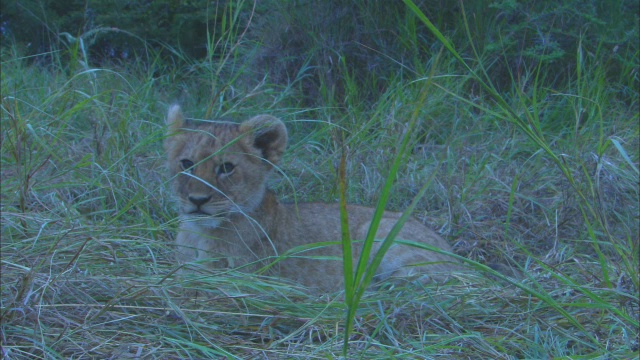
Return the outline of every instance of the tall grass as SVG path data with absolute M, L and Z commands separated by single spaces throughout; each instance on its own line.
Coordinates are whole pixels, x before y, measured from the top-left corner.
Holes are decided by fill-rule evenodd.
M 148 47 L 148 61 L 96 67 L 78 47 L 62 47 L 48 55 L 56 60 L 45 64 L 23 57 L 15 47 L 2 47 L 1 244 L 0 336 L 4 358 L 339 358 L 632 358 L 638 356 L 638 131 L 637 70 L 630 59 L 619 83 L 611 83 L 608 56 L 633 58 L 636 54 L 593 52 L 582 44 L 575 55 L 575 71 L 560 84 L 546 63 L 512 75 L 511 89 L 497 91 L 484 71 L 494 59 L 469 60 L 455 50 L 475 43 L 472 30 L 468 44 L 451 44 L 431 26 L 446 50 L 426 63 L 387 56 L 405 70 L 401 78 L 385 79 L 387 86 L 375 102 L 349 70 L 349 57 L 341 58 L 341 91 L 332 91 L 330 82 L 318 84 L 323 104 L 311 109 L 299 106 L 306 77 L 303 68 L 287 86 L 271 83 L 268 76 L 253 80 L 244 76 L 259 48 L 248 42 L 236 7 L 220 8 L 228 22 L 209 38 L 209 57 L 197 61 L 170 47 L 173 61 Z M 178 99 L 193 118 L 232 117 L 241 120 L 264 111 L 282 117 L 291 133 L 291 144 L 273 186 L 286 201 L 345 201 L 409 212 L 452 242 L 456 255 L 478 271 L 458 275 L 448 284 L 389 283 L 369 289 L 376 262 L 364 257 L 357 265 L 345 262 L 346 292 L 316 296 L 285 280 L 231 270 L 206 270 L 178 277 L 172 256 L 176 217 L 161 147 L 167 105 Z M 419 21 L 430 23 L 415 7 L 410 7 Z M 487 268 L 488 264 L 502 265 L 500 273 Z M 367 84 L 377 84 L 373 71 Z
M 363 296 L 372 282 L 377 270 L 400 231 L 415 209 L 417 202 L 424 194 L 430 182 L 426 182 L 383 241 L 374 255 L 372 252 L 379 226 L 388 203 L 391 192 L 400 168 L 407 160 L 409 148 L 418 120 L 420 106 L 416 106 L 412 115 L 404 128 L 400 143 L 379 196 L 378 202 L 357 263 L 354 268 L 352 253 L 352 246 L 348 222 L 347 202 L 346 159 L 345 149 L 343 147 L 340 165 L 339 179 L 340 189 L 340 211 L 342 233 L 345 303 L 347 310 L 345 317 L 345 324 L 343 348 L 343 356 L 347 356 L 349 349 L 349 342 L 355 319 L 356 314 Z M 429 81 L 425 81 L 424 87 L 416 104 L 424 104 L 429 89 Z
M 614 288 L 610 272 L 621 272 L 629 275 L 634 288 L 638 289 L 638 238 L 632 239 L 632 233 L 621 239 L 615 237 L 609 229 L 608 222 L 609 216 L 602 207 L 602 191 L 598 188 L 599 177 L 594 184 L 583 163 L 580 164 L 588 187 L 578 183 L 573 167 L 561 155 L 554 151 L 551 143 L 547 140 L 541 125 L 540 114 L 544 106 L 539 97 L 543 93 L 540 74 L 541 66 L 535 71 L 530 95 L 523 92 L 520 87 L 514 86 L 516 98 L 523 113 L 518 113 L 516 107 L 509 104 L 505 97 L 498 93 L 483 68 L 481 73 L 474 71 L 412 1 L 405 0 L 405 2 L 447 49 L 470 73 L 473 79 L 481 85 L 494 102 L 500 113 L 492 113 L 500 119 L 515 125 L 533 143 L 548 156 L 565 178 L 578 198 L 578 207 L 582 216 L 588 240 L 597 256 L 600 280 L 604 286 L 605 292 Z M 578 112 L 576 115 L 575 138 L 576 143 L 593 139 L 584 139 L 579 136 L 583 112 L 587 112 L 599 135 L 596 141 L 596 168 L 601 168 L 604 151 L 613 143 L 633 173 L 640 174 L 625 150 L 616 139 L 606 139 L 604 133 L 604 121 L 602 109 L 607 102 L 607 95 L 602 87 L 603 73 L 601 68 L 594 71 L 591 81 L 595 81 L 596 89 L 590 89 L 593 83 L 585 84 L 582 74 L 585 69 L 583 49 L 579 46 L 577 56 L 575 94 L 558 94 L 576 99 Z M 608 294 L 599 294 L 585 287 L 568 275 L 555 272 L 541 261 L 536 260 L 552 274 L 564 287 L 581 293 L 605 314 L 637 327 L 639 324 L 637 314 L 624 312 L 609 302 Z M 595 349 L 606 350 L 577 319 L 563 309 L 562 305 L 553 300 L 547 293 L 539 293 L 535 295 L 555 308 L 591 342 Z M 511 211 L 515 192 L 517 178 L 514 179 L 509 202 L 509 211 Z M 606 255 L 602 245 L 609 247 L 614 251 Z M 616 259 L 622 260 L 621 267 L 615 268 Z M 470 44 L 473 44 L 468 25 L 466 30 L 470 37 Z

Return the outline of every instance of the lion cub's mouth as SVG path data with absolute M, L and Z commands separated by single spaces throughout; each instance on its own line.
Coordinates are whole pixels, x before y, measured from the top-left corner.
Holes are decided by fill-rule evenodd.
M 199 210 L 194 210 L 187 213 L 187 215 L 195 217 L 208 217 L 221 218 L 225 217 L 226 212 L 221 212 L 211 213 L 198 209 Z

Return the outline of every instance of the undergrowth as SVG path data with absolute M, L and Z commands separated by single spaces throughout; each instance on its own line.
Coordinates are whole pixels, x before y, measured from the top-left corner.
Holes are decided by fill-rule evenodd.
M 387 85 L 375 102 L 350 73 L 348 59 L 342 59 L 341 92 L 333 91 L 330 83 L 318 84 L 322 105 L 306 109 L 298 99 L 306 87 L 304 70 L 286 85 L 271 83 L 269 78 L 247 79 L 244 75 L 259 45 L 247 42 L 237 14 L 229 11 L 225 27 L 208 44 L 209 57 L 197 61 L 170 47 L 172 61 L 148 48 L 146 62 L 93 67 L 79 46 L 57 49 L 46 56 L 60 56 L 46 65 L 22 56 L 16 47 L 2 46 L 1 257 L 1 327 L 3 359 L 122 358 L 386 358 L 632 358 L 638 356 L 638 231 L 638 190 L 639 134 L 636 53 L 609 55 L 630 58 L 620 82 L 611 83 L 607 55 L 578 44 L 572 73 L 558 83 L 552 65 L 542 64 L 511 75 L 511 90 L 497 92 L 484 75 L 488 60 L 467 61 L 463 72 L 453 44 L 437 51 L 429 63 L 410 64 L 416 77 L 385 80 Z M 401 211 L 415 204 L 413 215 L 444 236 L 474 272 L 460 274 L 446 284 L 389 283 L 364 291 L 355 306 L 345 353 L 345 292 L 312 296 L 299 286 L 282 280 L 229 270 L 180 275 L 172 254 L 177 221 L 162 150 L 166 107 L 180 100 L 190 117 L 243 119 L 266 112 L 284 119 L 292 141 L 273 186 L 285 201 L 339 201 L 341 192 L 337 180 L 343 154 L 347 201 L 374 206 L 390 177 L 388 209 Z M 412 129 L 402 165 L 391 178 L 389 170 L 408 128 Z M 484 266 L 498 264 L 498 273 Z

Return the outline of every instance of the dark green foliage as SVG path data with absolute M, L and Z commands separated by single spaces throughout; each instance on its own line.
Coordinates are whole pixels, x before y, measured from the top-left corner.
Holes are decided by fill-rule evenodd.
M 90 58 L 93 62 L 140 60 L 149 61 L 141 51 L 149 46 L 163 48 L 161 44 L 195 58 L 216 55 L 211 45 L 225 36 L 225 14 L 240 11 L 239 21 L 247 23 L 254 16 L 248 31 L 249 39 L 262 45 L 254 61 L 252 77 L 262 78 L 267 73 L 275 83 L 288 84 L 302 74 L 308 77 L 298 85 L 308 104 L 318 104 L 326 96 L 341 98 L 347 108 L 360 101 L 375 101 L 394 79 L 411 77 L 425 70 L 441 46 L 401 1 L 367 1 L 333 0 L 320 2 L 307 0 L 261 1 L 255 4 L 251 1 L 164 0 L 160 1 L 90 0 L 57 1 L 53 0 L 2 1 L 2 35 L 5 44 L 11 39 L 31 55 L 73 46 L 71 38 L 83 38 Z M 499 89 L 510 87 L 512 80 L 540 65 L 550 81 L 564 80 L 571 74 L 576 52 L 581 48 L 586 50 L 584 57 L 608 62 L 608 78 L 617 81 L 623 79 L 630 88 L 638 88 L 638 57 L 629 54 L 638 54 L 638 0 L 600 1 L 567 0 L 562 2 L 501 0 L 464 2 L 464 10 L 458 1 L 421 0 L 415 3 L 454 44 L 469 44 L 457 50 L 466 58 L 491 59 L 502 58 L 506 61 L 490 62 L 485 70 Z M 345 98 L 347 81 L 361 88 L 362 99 Z M 467 39 L 463 14 L 467 19 L 473 39 Z
M 605 1 L 587 1 L 569 0 L 561 2 L 535 1 L 518 2 L 511 0 L 495 1 L 481 14 L 468 13 L 470 22 L 476 26 L 475 32 L 487 34 L 484 44 L 478 44 L 489 59 L 505 55 L 513 72 L 519 74 L 525 71 L 527 66 L 531 69 L 539 64 L 549 65 L 548 70 L 555 69 L 553 76 L 564 79 L 574 71 L 575 57 L 581 47 L 588 51 L 584 56 L 593 59 L 602 57 L 614 63 L 610 64 L 613 76 L 620 76 L 619 71 L 626 67 L 638 67 L 637 61 L 633 64 L 626 63 L 625 56 L 620 57 L 619 53 L 632 54 L 638 52 L 638 12 L 639 2 L 635 0 Z M 495 20 L 495 28 L 488 28 L 479 17 Z M 509 84 L 510 80 L 506 79 L 505 83 Z
M 416 24 L 414 16 L 409 13 L 401 2 L 389 1 L 354 1 L 332 0 L 328 1 L 273 1 L 270 8 L 258 17 L 258 21 L 250 35 L 263 45 L 256 60 L 257 71 L 270 74 L 275 81 L 285 83 L 295 78 L 301 72 L 309 76 L 300 87 L 307 101 L 314 104 L 330 95 L 343 99 L 345 107 L 349 105 L 345 96 L 346 79 L 353 79 L 366 99 L 372 100 L 384 92 L 392 80 L 404 77 L 406 71 L 412 72 L 411 66 L 427 60 L 419 56 L 425 52 L 420 49 L 430 45 L 412 37 Z M 408 65 L 408 68 L 397 66 L 397 62 Z M 379 75 L 371 78 L 371 72 Z
M 59 48 L 59 41 L 69 43 L 68 38 L 59 36 L 64 32 L 76 38 L 83 37 L 90 49 L 91 58 L 96 61 L 138 59 L 146 45 L 142 40 L 146 41 L 152 46 L 162 44 L 175 48 L 179 48 L 188 55 L 198 58 L 207 55 L 207 36 L 213 34 L 220 36 L 219 25 L 226 11 L 237 6 L 242 6 L 243 2 L 194 0 L 184 1 L 171 0 L 157 1 L 148 1 L 106 0 L 102 1 L 80 0 L 59 1 L 51 0 L 32 0 L 24 1 L 11 0 L 2 2 L 2 19 L 5 39 L 13 38 L 16 43 L 27 46 L 30 54 L 36 54 Z
M 344 101 L 347 108 L 357 101 L 344 97 L 347 81 L 358 85 L 365 101 L 375 100 L 385 91 L 390 81 L 410 77 L 425 71 L 442 46 L 405 7 L 402 2 L 388 1 L 349 1 L 333 0 L 320 2 L 312 1 L 275 1 L 254 28 L 253 36 L 263 43 L 257 66 L 258 72 L 271 74 L 273 80 L 284 84 L 303 72 L 311 76 L 300 86 L 305 98 L 315 105 L 328 94 Z M 562 2 L 536 1 L 473 1 L 464 3 L 464 10 L 457 1 L 422 0 L 415 3 L 454 44 L 470 44 L 457 50 L 466 58 L 494 59 L 485 70 L 499 89 L 509 89 L 513 77 L 517 78 L 540 65 L 550 81 L 565 81 L 574 71 L 576 51 L 581 47 L 588 51 L 583 55 L 597 61 L 608 61 L 609 76 L 616 81 L 638 69 L 637 57 L 629 55 L 638 53 L 638 0 L 627 0 L 607 2 L 570 0 Z M 626 77 L 628 86 L 637 87 L 638 77 Z M 473 39 L 467 39 L 464 16 L 465 14 Z

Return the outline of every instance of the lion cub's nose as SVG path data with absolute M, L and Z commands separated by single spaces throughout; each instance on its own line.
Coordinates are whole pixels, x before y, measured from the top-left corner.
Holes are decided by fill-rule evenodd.
M 189 201 L 193 203 L 195 205 L 199 207 L 208 202 L 211 198 L 211 196 L 188 196 Z

